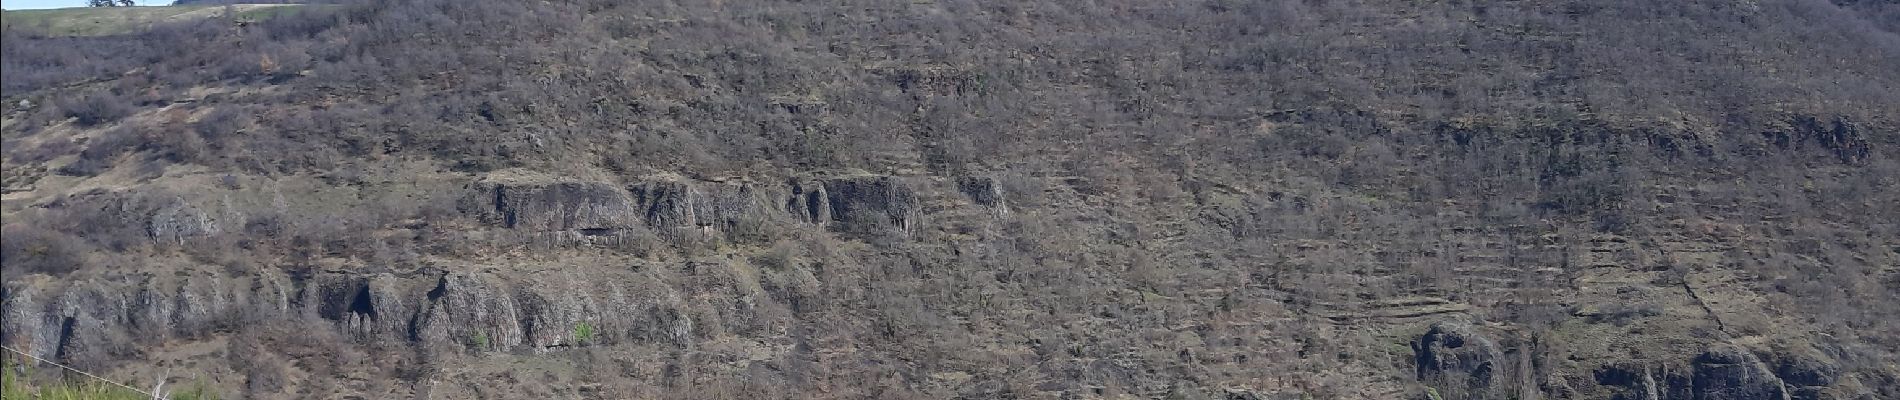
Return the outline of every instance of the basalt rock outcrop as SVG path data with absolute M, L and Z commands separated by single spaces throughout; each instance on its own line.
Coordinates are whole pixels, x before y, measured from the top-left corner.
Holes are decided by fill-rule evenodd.
M 1782 400 L 1790 399 L 1782 381 L 1754 354 L 1744 349 L 1731 345 L 1714 345 L 1694 360 L 1693 398 L 1697 400 L 1741 400 L 1745 399 Z
M 1416 360 L 1418 379 L 1433 388 L 1445 399 L 1504 399 L 1506 391 L 1503 381 L 1505 375 L 1501 369 L 1504 357 L 1498 345 L 1469 324 L 1454 322 L 1441 322 L 1432 326 L 1429 331 L 1413 344 Z
M 1002 186 L 997 179 L 989 177 L 963 177 L 958 180 L 958 189 L 975 203 L 1002 213 L 1007 213 L 1009 209 Z
M 236 210 L 229 197 L 195 198 L 189 199 L 185 196 L 161 193 L 133 193 L 95 189 L 54 200 L 40 206 L 46 209 L 93 216 L 94 220 L 84 222 L 96 231 L 113 229 L 137 229 L 136 235 L 121 235 L 126 237 L 141 236 L 162 244 L 178 244 L 192 238 L 210 236 L 240 229 L 245 225 L 248 216 Z
M 1815 349 L 1797 349 L 1772 354 L 1777 360 L 1771 364 L 1775 366 L 1774 373 L 1783 381 L 1791 399 L 1798 400 L 1824 400 L 1853 398 L 1833 391 L 1830 388 L 1840 381 L 1841 368 L 1837 360 Z
M 792 178 L 781 182 L 703 181 L 674 178 L 656 178 L 640 180 L 622 187 L 611 183 L 572 181 L 536 182 L 485 180 L 472 183 L 460 206 L 463 212 L 500 227 L 532 231 L 605 231 L 640 226 L 663 229 L 689 228 L 726 233 L 744 224 L 762 221 L 796 222 L 847 230 L 868 225 L 891 228 L 898 232 L 911 232 L 922 215 L 922 201 L 917 186 L 937 183 L 889 176 L 866 175 L 822 178 Z M 989 178 L 967 178 L 951 184 L 981 207 L 1003 208 L 1001 190 Z
M 1714 344 L 1688 362 L 1686 366 L 1680 363 L 1645 363 L 1635 362 L 1603 367 L 1596 373 L 1599 384 L 1619 389 L 1612 398 L 1632 400 L 1736 400 L 1747 399 L 1780 400 L 1817 397 L 1792 396 L 1786 382 L 1754 353 L 1737 346 L 1726 344 Z M 1826 379 L 1815 376 L 1803 376 L 1800 380 L 1805 383 L 1817 383 Z M 1819 387 L 1810 387 L 1798 392 L 1818 395 L 1826 389 Z
M 646 225 L 657 228 L 701 228 L 720 231 L 726 231 L 748 219 L 775 218 L 780 216 L 775 199 L 785 197 L 783 188 L 770 185 L 729 182 L 694 182 L 674 180 L 643 181 L 628 187 L 635 202 L 633 206 L 641 211 Z
M 1779 400 L 1855 398 L 1841 394 L 1839 365 L 1826 356 L 1811 349 L 1793 350 L 1781 349 L 1768 353 L 1767 360 L 1744 347 L 1716 342 L 1692 358 L 1675 360 L 1630 361 L 1601 366 L 1595 372 L 1595 384 L 1609 391 L 1597 393 L 1619 400 L 1737 400 L 1746 399 Z M 1472 325 L 1456 322 L 1440 322 L 1413 343 L 1418 380 L 1440 399 L 1498 399 L 1513 398 L 1511 378 L 1524 366 L 1506 364 L 1504 348 Z
M 822 182 L 825 188 L 831 221 L 846 224 L 865 224 L 880 225 L 887 224 L 902 232 L 911 232 L 921 213 L 919 198 L 915 190 L 896 178 L 886 177 L 833 179 Z
M 474 201 L 465 201 L 464 211 L 507 228 L 536 231 L 609 229 L 637 226 L 643 222 L 643 213 L 636 209 L 627 192 L 613 185 L 594 182 L 515 183 L 509 182 L 479 181 L 471 185 L 471 196 Z
M 177 336 L 191 336 L 248 321 L 253 317 L 270 316 L 289 319 L 301 303 L 300 292 L 287 275 L 267 274 L 238 278 L 209 273 L 179 273 L 175 274 L 133 274 L 74 277 L 64 281 L 35 277 L 8 282 L 5 300 L 4 342 L 40 357 L 79 360 L 130 347 L 135 339 L 158 339 Z
M 234 277 L 220 271 L 197 270 L 166 274 L 130 274 L 56 281 L 49 279 L 10 280 L 5 296 L 5 344 L 44 358 L 83 361 L 127 351 L 143 341 L 175 337 L 195 337 L 244 324 L 299 323 L 333 324 L 362 340 L 414 341 L 424 345 L 501 351 L 574 345 L 574 329 L 584 324 L 596 332 L 589 340 L 606 343 L 634 340 L 682 344 L 692 338 L 695 324 L 680 296 L 653 278 L 622 270 L 592 268 L 524 274 L 485 272 L 443 272 L 432 268 L 404 273 L 335 271 L 269 272 Z

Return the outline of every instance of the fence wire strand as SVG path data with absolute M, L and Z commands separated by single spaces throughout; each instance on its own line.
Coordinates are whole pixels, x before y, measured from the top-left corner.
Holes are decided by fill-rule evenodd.
M 95 379 L 116 385 L 136 392 L 148 396 L 153 399 L 164 400 L 165 397 L 122 383 L 96 375 L 53 361 L 44 359 L 22 351 L 6 346 L 0 345 L 0 348 L 32 359 L 40 362 L 45 363 Z

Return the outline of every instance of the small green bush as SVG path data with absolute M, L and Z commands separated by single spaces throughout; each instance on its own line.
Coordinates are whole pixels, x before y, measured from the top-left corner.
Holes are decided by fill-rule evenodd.
M 169 394 L 168 398 L 172 400 L 219 400 L 220 396 L 215 392 L 210 389 L 208 385 L 202 378 L 186 388 Z
M 472 334 L 470 340 L 472 346 L 478 350 L 485 350 L 489 349 L 491 343 L 488 335 L 484 332 L 477 331 Z
M 589 322 L 581 321 L 573 329 L 573 338 L 576 345 L 583 345 L 593 342 L 595 335 L 595 327 Z
M 20 376 L 16 374 L 11 357 L 0 357 L 0 398 L 10 399 L 21 398 L 29 398 L 31 392 L 20 380 Z

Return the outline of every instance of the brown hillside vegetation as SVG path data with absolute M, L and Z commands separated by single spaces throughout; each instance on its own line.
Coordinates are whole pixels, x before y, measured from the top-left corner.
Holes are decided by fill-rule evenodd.
M 231 398 L 650 398 L 1699 399 L 1900 399 L 1900 58 L 1900 4 L 1866 0 L 1179 1 L 610 1 L 408 0 L 302 7 L 261 20 L 183 20 L 124 35 L 74 37 L 9 23 L 0 52 L 4 149 L 1 344 L 127 381 L 197 383 Z

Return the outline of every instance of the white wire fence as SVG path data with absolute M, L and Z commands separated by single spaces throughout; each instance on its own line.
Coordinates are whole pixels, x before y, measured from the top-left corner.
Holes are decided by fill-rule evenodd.
M 142 394 L 156 400 L 168 400 L 167 396 L 163 395 L 163 379 L 149 391 L 139 389 L 121 382 L 99 376 L 64 364 L 49 360 L 6 346 L 0 345 L 0 349 L 23 356 L 36 361 L 47 364 L 113 385 Z

